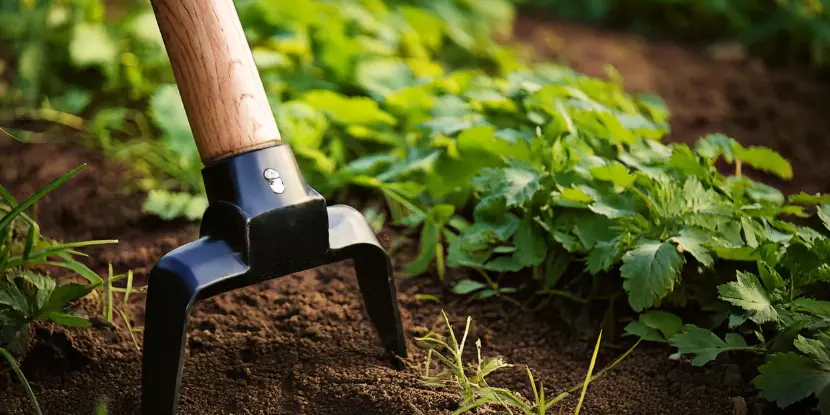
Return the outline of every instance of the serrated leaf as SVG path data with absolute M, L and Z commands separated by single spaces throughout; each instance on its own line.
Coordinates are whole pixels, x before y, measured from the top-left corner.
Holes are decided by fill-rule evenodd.
M 753 381 L 754 385 L 760 390 L 765 398 L 775 402 L 782 409 L 813 394 L 822 397 L 826 397 L 826 392 L 830 383 L 830 372 L 819 367 L 810 358 L 793 353 L 779 353 L 772 355 L 768 362 L 759 367 L 760 374 Z
M 35 313 L 45 305 L 55 289 L 56 285 L 55 280 L 50 277 L 43 275 L 31 273 L 24 274 L 24 278 L 32 282 L 35 288 L 35 296 L 29 297 L 35 301 L 31 304 L 33 313 Z
M 691 364 L 694 366 L 702 366 L 713 360 L 721 353 L 732 350 L 741 350 L 749 348 L 741 335 L 731 333 L 726 336 L 726 342 L 707 329 L 698 327 L 690 324 L 686 326 L 685 331 L 675 335 L 668 340 L 670 344 L 678 349 L 678 354 L 689 354 L 694 356 Z
M 698 262 L 707 267 L 711 267 L 714 263 L 714 260 L 710 254 L 708 249 L 703 246 L 707 241 L 711 240 L 711 237 L 700 231 L 692 229 L 684 229 L 680 231 L 679 235 L 672 238 L 670 240 L 678 245 L 678 249 L 684 252 L 689 252 Z
M 596 274 L 602 271 L 606 271 L 618 260 L 621 247 L 622 247 L 620 238 L 615 238 L 609 241 L 601 241 L 597 242 L 589 253 L 586 259 L 586 269 L 592 274 Z
M 749 312 L 752 320 L 759 324 L 778 320 L 778 314 L 774 307 L 768 294 L 762 285 L 758 277 L 750 273 L 745 273 L 737 270 L 737 280 L 729 283 L 718 286 L 719 298 L 743 309 Z
M 793 344 L 800 352 L 811 357 L 819 363 L 825 365 L 830 365 L 830 348 L 824 343 L 821 340 L 806 338 L 800 335 L 798 335 Z
M 830 230 L 830 204 L 823 204 L 817 207 L 817 213 L 822 222 L 826 229 Z
M 655 301 L 664 297 L 673 290 L 681 268 L 685 261 L 673 245 L 657 241 L 643 240 L 637 244 L 635 248 L 623 255 L 623 264 L 620 270 L 622 276 L 625 280 L 623 286 L 629 296 L 629 305 L 636 311 L 641 311 L 654 305 Z
M 695 146 L 695 152 L 707 159 L 714 160 L 721 156 L 729 163 L 733 162 L 735 158 L 734 146 L 738 143 L 735 140 L 723 134 L 709 134 L 698 141 Z
M 766 147 L 758 147 L 754 146 L 749 148 L 737 147 L 735 157 L 748 165 L 756 169 L 774 174 L 784 179 L 791 179 L 793 175 L 792 167 L 789 162 L 778 153 Z
M 26 297 L 12 281 L 0 278 L 0 309 L 7 307 L 24 314 L 24 315 L 28 315 L 29 308 L 29 304 Z

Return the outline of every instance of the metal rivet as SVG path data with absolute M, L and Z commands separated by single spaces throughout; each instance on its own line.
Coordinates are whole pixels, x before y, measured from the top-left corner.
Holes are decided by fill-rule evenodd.
M 263 176 L 268 183 L 274 193 L 278 194 L 282 194 L 285 190 L 285 185 L 278 172 L 272 168 L 268 168 L 263 171 Z

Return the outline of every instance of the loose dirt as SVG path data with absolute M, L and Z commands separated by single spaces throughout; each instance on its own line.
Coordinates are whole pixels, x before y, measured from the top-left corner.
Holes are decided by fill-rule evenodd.
M 508 303 L 473 302 L 451 296 L 433 275 L 399 282 L 399 297 L 410 353 L 403 370 L 384 357 L 363 310 L 354 274 L 348 264 L 334 264 L 211 298 L 198 304 L 190 322 L 180 408 L 181 414 L 450 414 L 459 404 L 455 389 L 423 386 L 418 374 L 426 353 L 412 339 L 430 329 L 444 331 L 439 310 L 445 309 L 459 332 L 467 315 L 474 317 L 471 339 L 481 338 L 484 355 L 501 355 L 514 366 L 494 375 L 490 383 L 530 394 L 525 364 L 552 395 L 584 380 L 596 334 L 572 331 L 548 310 L 521 313 Z M 555 33 L 561 41 L 554 53 L 580 70 L 596 74 L 607 61 L 617 66 L 633 90 L 662 93 L 673 111 L 673 139 L 688 140 L 706 132 L 725 131 L 746 143 L 770 145 L 795 160 L 797 190 L 827 191 L 827 173 L 819 166 L 829 119 L 820 115 L 829 87 L 745 63 L 715 61 L 675 46 L 571 26 L 542 27 L 540 23 L 523 18 L 517 32 L 545 49 L 544 33 Z M 140 214 L 141 196 L 124 191 L 122 177 L 126 167 L 88 150 L 53 144 L 23 145 L 6 140 L 0 144 L 0 183 L 21 198 L 60 174 L 86 161 L 88 167 L 40 203 L 37 214 L 45 234 L 60 239 L 119 238 L 119 244 L 88 249 L 90 266 L 102 273 L 110 261 L 118 272 L 135 269 L 140 284 L 159 255 L 198 236 L 197 225 L 153 219 Z M 102 398 L 108 402 L 111 414 L 138 414 L 140 355 L 120 320 L 117 329 L 102 327 L 68 330 L 48 324 L 33 327 L 32 349 L 21 363 L 46 414 L 89 414 Z M 742 414 L 772 410 L 756 400 L 749 384 L 755 374 L 727 356 L 705 369 L 668 359 L 669 347 L 641 345 L 629 358 L 590 387 L 583 414 Z M 0 414 L 29 414 L 28 400 L 13 375 L 0 374 Z M 604 367 L 631 345 L 629 338 L 604 341 L 597 367 Z M 137 295 L 126 308 L 135 325 L 143 324 L 143 299 Z M 388 248 L 399 238 L 393 230 L 383 230 L 381 240 Z M 91 297 L 78 306 L 93 315 L 100 302 Z M 419 300 L 416 294 L 436 294 L 441 303 Z M 400 268 L 405 256 L 397 255 L 394 264 Z M 504 413 L 498 407 L 478 413 Z M 569 398 L 564 407 L 571 408 L 575 402 Z M 466 358 L 475 358 L 471 347 Z

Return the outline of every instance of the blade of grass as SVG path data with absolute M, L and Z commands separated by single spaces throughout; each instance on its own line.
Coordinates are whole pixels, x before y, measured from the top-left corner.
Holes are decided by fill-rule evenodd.
M 85 247 L 105 244 L 118 243 L 118 240 L 111 239 L 113 240 L 98 240 L 77 242 L 58 244 L 53 245 L 48 248 L 32 252 L 28 255 L 28 258 L 35 259 L 44 259 L 50 256 L 56 256 L 61 253 L 72 252 L 71 248 Z M 24 252 L 24 256 L 19 256 L 11 257 L 7 263 L 7 267 L 22 266 L 27 260 Z
M 585 396 L 587 392 L 588 385 L 591 383 L 591 379 L 595 365 L 597 357 L 601 342 L 602 334 L 601 329 L 595 346 L 595 347 L 586 377 L 585 381 L 584 381 L 581 394 L 574 412 L 574 415 L 579 415 L 582 406 L 584 401 Z
M 136 353 L 140 353 L 141 348 L 131 324 L 129 319 L 126 314 L 123 310 L 119 308 L 115 308 L 124 322 L 130 335 L 133 342 L 136 348 Z
M 37 399 L 31 387 L 13 356 L 4 348 L 0 348 L 0 353 L 7 361 L 23 386 L 31 402 L 33 409 L 37 415 L 42 415 Z
M 15 207 L 0 220 L 0 228 L 3 228 L 9 225 L 13 219 L 44 196 L 58 187 L 68 180 L 84 167 L 86 166 L 86 162 L 49 183 L 41 188 L 34 194 Z
M 132 291 L 133 279 L 133 274 L 132 270 L 129 270 L 127 274 L 127 278 L 126 289 L 124 293 L 124 298 L 123 300 L 125 305 L 128 303 L 129 297 Z

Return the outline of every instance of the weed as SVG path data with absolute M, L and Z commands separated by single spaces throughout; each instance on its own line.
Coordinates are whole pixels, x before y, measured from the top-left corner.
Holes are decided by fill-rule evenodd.
M 25 355 L 29 325 L 36 321 L 49 321 L 68 327 L 87 327 L 91 325 L 88 318 L 68 310 L 70 304 L 96 290 L 103 290 L 105 299 L 102 313 L 108 321 L 112 321 L 113 308 L 119 313 L 125 322 L 135 343 L 134 329 L 123 310 L 113 305 L 112 292 L 123 292 L 125 304 L 131 293 L 144 292 L 145 287 L 133 288 L 132 271 L 122 275 L 112 275 L 112 266 L 106 281 L 85 265 L 77 260 L 76 256 L 85 256 L 76 249 L 94 245 L 116 243 L 116 240 L 100 240 L 66 243 L 57 242 L 43 236 L 34 216 L 26 213 L 27 209 L 34 206 L 36 202 L 68 180 L 81 169 L 82 165 L 57 178 L 41 188 L 20 204 L 4 187 L 0 185 L 0 211 L 4 212 L 0 220 L 0 352 L 11 365 L 31 399 L 33 407 L 40 413 L 34 394 L 11 354 Z M 68 269 L 84 279 L 84 284 L 70 283 L 58 284 L 56 280 L 41 271 L 46 266 Z M 115 287 L 112 283 L 126 278 L 126 288 Z
M 480 339 L 475 342 L 477 357 L 476 363 L 471 365 L 465 363 L 462 357 L 472 320 L 471 316 L 467 318 L 463 335 L 459 343 L 446 313 L 442 309 L 442 316 L 448 329 L 448 339 L 432 331 L 416 340 L 428 347 L 424 370 L 424 382 L 433 385 L 454 384 L 461 390 L 462 400 L 454 415 L 462 414 L 484 405 L 498 405 L 504 407 L 507 412 L 512 414 L 514 408 L 526 415 L 543 415 L 554 406 L 577 390 L 582 389 L 574 414 L 579 415 L 589 384 L 617 365 L 637 347 L 639 341 L 599 373 L 593 374 L 594 367 L 599 350 L 602 334 L 598 338 L 591 359 L 590 365 L 585 381 L 561 393 L 550 398 L 546 396 L 543 381 L 537 384 L 530 369 L 526 368 L 535 400 L 531 402 L 519 394 L 508 389 L 489 386 L 485 377 L 498 370 L 510 366 L 500 357 L 482 357 Z M 437 373 L 432 370 L 433 358 L 437 358 L 439 364 L 445 368 Z

